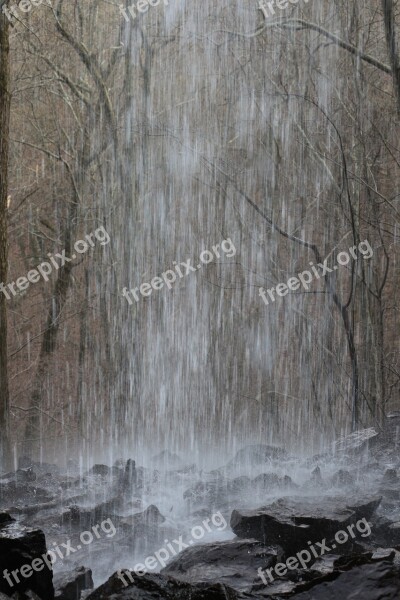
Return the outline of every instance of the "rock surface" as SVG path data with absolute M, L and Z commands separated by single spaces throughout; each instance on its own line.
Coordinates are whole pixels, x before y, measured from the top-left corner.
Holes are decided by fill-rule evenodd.
M 62 572 L 55 575 L 53 581 L 55 592 L 55 600 L 80 600 L 81 591 L 93 589 L 93 582 L 91 570 L 84 567 L 77 567 L 73 572 Z
M 148 574 L 141 577 L 131 573 L 132 583 L 126 574 L 125 579 L 129 585 L 125 588 L 116 573 L 106 582 L 86 597 L 86 600 L 107 600 L 111 599 L 116 600 L 232 600 L 238 600 L 245 597 L 240 595 L 233 590 L 228 588 L 222 584 L 211 585 L 205 584 L 192 585 L 185 582 L 181 582 L 165 576 Z
M 268 545 L 278 545 L 284 548 L 286 554 L 292 555 L 303 548 L 307 548 L 308 541 L 317 542 L 325 538 L 329 541 L 336 533 L 363 518 L 369 519 L 380 503 L 380 498 L 375 497 L 364 500 L 337 498 L 326 498 L 316 499 L 306 497 L 294 499 L 282 498 L 268 506 L 251 511 L 233 510 L 231 518 L 231 528 L 240 537 L 249 537 L 257 539 Z
M 348 600 L 352 599 L 357 600 L 398 600 L 400 596 L 400 568 L 395 566 L 388 562 L 382 562 L 375 565 L 367 564 L 353 569 L 340 575 L 332 581 L 324 582 L 318 585 L 314 585 L 311 590 L 292 596 L 293 600 Z
M 260 567 L 264 569 L 276 563 L 279 553 L 277 549 L 264 546 L 261 542 L 254 540 L 245 540 L 237 539 L 229 541 L 191 547 L 185 550 L 162 570 L 162 574 L 169 575 L 183 581 L 209 583 L 221 582 L 237 590 L 244 590 L 252 586 L 257 576 L 257 569 Z
M 31 568 L 32 575 L 26 578 L 22 576 L 20 572 L 16 573 L 16 578 L 11 576 L 11 585 L 3 575 L 6 569 L 10 574 L 18 568 L 18 572 L 25 565 L 31 565 L 33 560 L 42 558 L 47 552 L 45 538 L 43 532 L 39 530 L 22 527 L 16 522 L 7 522 L 3 512 L 3 524 L 0 528 L 0 562 L 2 574 L 0 578 L 0 591 L 7 595 L 11 596 L 15 591 L 24 592 L 30 590 L 38 595 L 41 600 L 53 600 L 54 596 L 54 592 L 52 580 L 52 572 L 45 564 L 40 571 L 36 571 Z

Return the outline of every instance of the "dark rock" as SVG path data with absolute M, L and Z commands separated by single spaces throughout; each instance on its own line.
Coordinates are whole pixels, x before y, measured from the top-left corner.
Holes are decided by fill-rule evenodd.
M 18 458 L 18 468 L 20 469 L 29 468 L 33 466 L 33 461 L 27 456 L 23 456 Z
M 8 513 L 4 512 L 0 512 L 0 528 L 14 521 L 14 520 Z
M 30 483 L 21 483 L 16 481 L 15 476 L 12 481 L 0 482 L 0 502 L 3 506 L 5 508 L 13 502 L 17 500 L 20 503 L 35 504 L 39 501 L 47 502 L 53 500 L 53 496 L 45 489 L 40 488 Z
M 397 600 L 400 596 L 400 569 L 389 562 L 384 561 L 376 564 L 369 564 L 356 567 L 347 572 L 341 573 L 332 581 L 324 582 L 318 585 L 309 585 L 310 589 L 301 593 L 292 596 L 292 600 L 327 600 L 350 599 L 375 600 L 379 599 L 390 600 Z
M 264 473 L 259 475 L 252 480 L 252 486 L 259 490 L 267 490 L 277 488 L 279 485 L 279 476 L 274 473 Z
M 100 464 L 96 464 L 90 469 L 89 473 L 95 475 L 105 476 L 109 476 L 111 471 L 110 467 L 106 465 Z
M 348 471 L 344 470 L 339 470 L 338 472 L 333 475 L 330 479 L 330 481 L 331 485 L 336 487 L 353 486 L 355 482 L 354 479 Z
M 348 500 L 343 498 L 323 499 L 314 499 L 306 497 L 296 499 L 282 498 L 270 505 L 253 511 L 243 511 L 233 510 L 231 517 L 231 528 L 240 537 L 257 539 L 268 545 L 279 545 L 283 547 L 286 554 L 290 555 L 303 548 L 307 548 L 307 541 L 318 541 L 324 538 L 330 539 L 335 533 L 362 518 L 368 519 L 380 503 L 380 498 L 375 498 L 363 500 Z
M 55 599 L 62 600 L 80 600 L 81 592 L 85 590 L 93 589 L 92 571 L 82 566 L 76 568 L 71 572 L 62 572 L 55 575 L 53 581 L 55 592 Z
M 116 497 L 110 500 L 100 504 L 92 508 L 82 508 L 77 505 L 73 505 L 69 506 L 67 511 L 64 512 L 58 520 L 59 525 L 68 527 L 71 529 L 86 530 L 103 521 L 110 518 L 117 525 L 121 519 L 117 514 L 118 510 L 122 507 L 122 498 Z
M 285 477 L 280 478 L 279 483 L 280 488 L 288 490 L 290 489 L 292 490 L 298 488 L 299 486 L 294 482 L 293 481 L 291 477 L 287 475 L 283 476 Z
M 391 562 L 393 562 L 393 560 L 396 555 L 396 550 L 392 548 L 379 548 L 373 553 L 372 558 L 372 560 L 379 560 L 377 561 L 387 560 Z
M 260 541 L 236 539 L 227 541 L 194 546 L 185 550 L 162 570 L 162 574 L 172 576 L 183 581 L 200 583 L 223 583 L 237 590 L 244 590 L 252 586 L 257 576 L 257 570 L 260 566 L 263 569 L 274 566 L 279 559 L 279 549 L 264 546 Z
M 10 574 L 17 569 L 20 570 L 23 566 L 28 565 L 32 574 L 28 578 L 24 578 L 20 572 L 16 573 L 18 581 L 12 576 L 11 579 L 12 586 L 3 575 L 0 579 L 0 591 L 8 595 L 12 595 L 15 591 L 24 592 L 30 589 L 43 600 L 53 600 L 54 594 L 52 579 L 52 571 L 43 562 L 43 555 L 47 554 L 45 538 L 43 531 L 21 527 L 18 523 L 10 523 L 1 527 L 0 532 L 0 561 L 1 569 L 4 573 L 6 569 Z M 43 566 L 42 570 L 36 571 L 31 568 L 33 559 L 41 559 L 41 564 L 35 563 L 36 567 Z
M 16 472 L 16 480 L 22 483 L 35 481 L 37 478 L 37 476 L 32 467 L 27 468 L 23 469 L 18 469 Z
M 316 466 L 311 473 L 311 481 L 317 485 L 322 484 L 323 482 L 320 466 Z
M 397 471 L 394 469 L 387 469 L 384 474 L 382 481 L 382 483 L 398 483 L 399 479 L 397 475 Z
M 154 574 L 148 574 L 141 576 L 123 571 L 122 574 L 129 585 L 125 588 L 116 573 L 105 583 L 87 596 L 85 600 L 108 600 L 111 598 L 114 600 L 146 600 L 238 600 L 243 597 L 233 590 L 221 584 L 216 584 L 212 585 L 206 584 L 191 584 L 175 580 L 173 578 Z
M 122 477 L 122 486 L 124 491 L 129 491 L 134 486 L 138 485 L 138 476 L 139 474 L 136 468 L 136 464 L 134 460 L 128 459 L 126 463 L 124 473 Z M 143 480 L 143 475 L 142 478 Z

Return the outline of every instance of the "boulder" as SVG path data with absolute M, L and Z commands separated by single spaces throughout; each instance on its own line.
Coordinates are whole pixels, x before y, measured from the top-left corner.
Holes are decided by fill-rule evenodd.
M 179 581 L 167 576 L 152 574 L 147 574 L 143 576 L 139 576 L 131 572 L 123 571 L 114 574 L 102 585 L 86 597 L 87 600 L 126 600 L 238 600 L 244 597 L 222 584 L 198 584 L 194 585 L 186 582 Z M 123 577 L 127 586 L 125 587 L 119 577 Z
M 0 528 L 0 562 L 2 573 L 0 580 L 0 592 L 10 596 L 16 591 L 21 592 L 32 591 L 42 600 L 53 600 L 54 594 L 52 579 L 52 571 L 44 564 L 43 559 L 47 552 L 45 538 L 43 531 L 23 527 L 15 522 L 4 523 L 5 518 L 3 515 L 3 524 Z M 41 559 L 41 564 L 35 563 L 37 569 L 41 566 L 41 570 L 34 570 L 32 566 L 33 559 Z M 26 577 L 21 575 L 20 568 L 24 567 Z M 3 575 L 8 571 L 8 578 Z
M 330 539 L 339 531 L 363 518 L 369 519 L 380 503 L 380 498 L 359 499 L 330 498 L 316 499 L 305 497 L 296 499 L 282 498 L 268 506 L 253 510 L 233 510 L 231 517 L 231 528 L 239 537 L 257 539 L 268 545 L 278 545 L 282 547 L 287 555 L 293 555 L 299 550 L 307 547 L 307 541 L 317 542 L 324 538 Z
M 375 564 L 368 564 L 356 567 L 347 572 L 341 573 L 332 581 L 327 581 L 313 586 L 308 590 L 291 597 L 291 600 L 331 600 L 350 599 L 375 600 L 379 599 L 392 600 L 397 600 L 400 596 L 400 568 L 387 561 L 383 561 Z
M 164 575 L 169 575 L 183 581 L 201 583 L 223 583 L 238 591 L 251 588 L 257 576 L 257 570 L 260 566 L 263 569 L 273 566 L 280 560 L 279 549 L 265 546 L 260 542 L 253 539 L 236 539 L 228 541 L 193 546 L 184 550 L 160 572 Z
M 71 572 L 62 572 L 55 575 L 53 581 L 55 592 L 55 599 L 60 600 L 80 600 L 81 591 L 93 589 L 92 571 L 82 566 L 76 568 Z
M 133 516 L 122 518 L 121 523 L 129 525 L 139 529 L 144 526 L 147 527 L 152 526 L 156 526 L 164 522 L 165 522 L 165 517 L 161 513 L 158 508 L 154 505 L 150 505 L 146 510 L 140 513 L 134 514 Z
M 105 477 L 110 475 L 111 471 L 110 467 L 106 465 L 100 464 L 96 464 L 90 469 L 89 474 L 95 475 L 99 475 Z
M 348 471 L 341 469 L 333 475 L 330 479 L 330 484 L 335 487 L 339 487 L 354 486 L 355 482 L 354 478 Z

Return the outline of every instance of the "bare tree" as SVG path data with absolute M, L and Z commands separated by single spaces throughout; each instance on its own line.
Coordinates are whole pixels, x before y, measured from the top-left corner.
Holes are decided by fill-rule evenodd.
M 7 279 L 8 265 L 7 213 L 8 195 L 8 166 L 9 144 L 10 97 L 9 80 L 10 75 L 9 64 L 9 26 L 6 18 L 2 12 L 0 18 L 0 282 L 6 283 Z M 7 317 L 6 298 L 4 294 L 0 294 L 0 467 L 8 468 L 11 459 L 10 444 L 8 367 L 7 354 L 8 350 L 7 341 Z

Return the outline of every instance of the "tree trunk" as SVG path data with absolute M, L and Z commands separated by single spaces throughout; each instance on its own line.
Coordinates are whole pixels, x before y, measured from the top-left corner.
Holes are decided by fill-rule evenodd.
M 9 81 L 10 77 L 9 60 L 9 35 L 7 18 L 1 13 L 0 18 L 0 283 L 6 283 L 8 266 L 7 219 L 8 173 L 9 132 L 10 102 Z M 6 469 L 10 468 L 11 458 L 9 415 L 9 396 L 7 362 L 7 300 L 4 294 L 0 292 L 0 468 Z
M 400 117 L 400 61 L 396 37 L 395 20 L 393 2 L 392 0 L 382 0 L 382 4 L 384 15 L 385 34 L 389 57 L 392 69 L 393 85 L 397 103 L 397 110 Z

